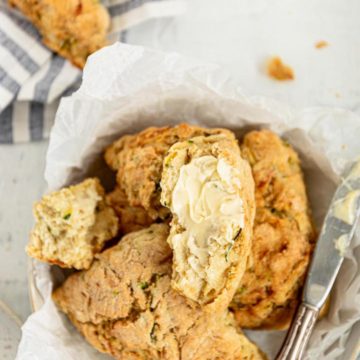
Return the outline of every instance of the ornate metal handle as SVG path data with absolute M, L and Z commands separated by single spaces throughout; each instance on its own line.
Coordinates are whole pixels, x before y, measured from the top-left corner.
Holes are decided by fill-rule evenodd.
M 301 360 L 303 353 L 305 349 L 318 316 L 319 310 L 314 307 L 304 303 L 302 303 L 299 307 L 280 351 L 277 356 L 275 360 Z

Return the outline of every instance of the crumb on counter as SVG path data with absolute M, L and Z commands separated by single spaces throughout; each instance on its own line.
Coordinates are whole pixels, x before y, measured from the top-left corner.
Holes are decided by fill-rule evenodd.
M 330 45 L 329 44 L 327 41 L 322 40 L 315 43 L 315 48 L 317 49 L 321 49 L 326 47 Z
M 289 66 L 283 63 L 281 58 L 277 56 L 270 58 L 267 63 L 267 74 L 272 78 L 276 80 L 282 81 L 287 80 L 293 80 L 295 77 L 293 69 Z
M 316 230 L 314 229 L 299 156 L 291 145 L 275 134 L 267 130 L 249 132 L 244 136 L 241 146 L 241 152 L 243 156 L 251 165 L 255 182 L 256 214 L 252 240 L 251 260 L 230 306 L 241 328 L 284 329 L 288 328 L 298 303 L 298 297 L 300 293 L 316 237 Z

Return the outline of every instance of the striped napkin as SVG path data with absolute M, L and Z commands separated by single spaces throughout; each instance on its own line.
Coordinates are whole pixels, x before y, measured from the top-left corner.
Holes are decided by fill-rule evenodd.
M 41 37 L 35 28 L 17 11 L 8 7 L 6 0 L 0 0 L 0 143 L 13 143 L 42 140 L 48 137 L 59 102 L 60 97 L 69 95 L 80 87 L 81 77 L 81 71 L 63 58 L 54 54 L 41 43 Z M 109 36 L 110 41 L 126 41 L 126 30 L 132 26 L 152 18 L 176 15 L 184 11 L 184 3 L 180 0 L 102 0 L 103 4 L 107 7 L 111 17 L 111 30 Z

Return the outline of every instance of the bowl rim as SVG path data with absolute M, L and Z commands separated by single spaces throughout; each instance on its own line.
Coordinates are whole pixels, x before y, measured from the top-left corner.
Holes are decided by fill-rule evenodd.
M 36 284 L 36 277 L 34 263 L 35 260 L 29 257 L 28 258 L 28 269 L 27 273 L 28 283 L 28 294 L 31 308 L 32 312 L 33 313 L 39 310 L 44 303 L 44 300 Z

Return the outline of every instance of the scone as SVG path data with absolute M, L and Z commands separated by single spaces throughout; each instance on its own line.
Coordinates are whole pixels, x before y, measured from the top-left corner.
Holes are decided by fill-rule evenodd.
M 242 146 L 242 154 L 250 163 L 255 181 L 256 213 L 251 255 L 248 268 L 234 297 L 231 307 L 240 326 L 247 328 L 275 328 L 280 329 L 288 327 L 298 302 L 298 296 L 301 289 L 315 240 L 315 233 L 312 221 L 302 172 L 297 154 L 289 145 L 272 132 L 265 130 L 249 132 L 245 137 Z
M 155 224 L 146 229 L 128 234 L 115 246 L 101 253 L 94 262 L 89 270 L 73 274 L 53 294 L 53 298 L 61 310 L 66 313 L 90 344 L 100 351 L 111 355 L 117 359 L 129 360 L 133 359 L 142 360 L 155 359 L 178 360 L 207 360 L 228 359 L 248 360 L 264 359 L 262 353 L 233 325 L 230 315 L 226 312 L 212 316 L 203 313 L 197 304 L 190 302 L 172 289 L 170 285 L 172 262 L 172 253 L 166 241 L 169 232 L 167 224 Z
M 106 149 L 105 156 L 105 161 L 113 170 L 117 172 L 117 182 L 119 186 L 125 193 L 130 205 L 136 207 L 142 207 L 154 221 L 158 219 L 161 220 L 169 216 L 169 210 L 160 205 L 160 184 L 163 160 L 170 147 L 177 142 L 190 139 L 190 138 L 201 135 L 207 136 L 215 134 L 224 134 L 233 136 L 230 131 L 223 129 L 207 129 L 185 124 L 181 124 L 174 127 L 166 127 L 158 128 L 152 127 L 133 135 L 127 135 L 122 137 Z
M 110 19 L 106 9 L 99 0 L 9 0 L 10 4 L 17 7 L 34 25 L 42 35 L 44 44 L 55 52 L 71 61 L 75 65 L 81 68 L 83 67 L 88 56 L 97 50 L 103 47 L 107 44 L 106 36 L 110 23 Z
M 245 269 L 251 247 L 251 238 L 255 211 L 254 182 L 249 164 L 241 156 L 239 146 L 234 136 L 220 134 L 216 135 L 194 137 L 190 140 L 177 143 L 170 148 L 164 160 L 161 184 L 161 203 L 169 208 L 173 216 L 168 243 L 174 252 L 172 286 L 183 295 L 202 304 L 211 304 L 228 307 Z
M 145 210 L 141 207 L 137 207 L 129 205 L 126 195 L 122 189 L 118 185 L 113 191 L 106 195 L 106 200 L 107 204 L 113 208 L 118 218 L 119 222 L 119 232 L 122 234 L 127 234 L 127 233 L 145 228 L 152 224 L 154 221 Z
M 105 242 L 115 236 L 118 230 L 118 221 L 113 209 L 105 204 L 105 193 L 98 179 L 90 178 L 77 185 L 68 187 L 44 196 L 34 207 L 34 212 L 36 223 L 30 235 L 30 241 L 26 249 L 29 256 L 33 257 L 39 260 L 58 265 L 65 268 L 86 269 L 91 265 L 95 254 L 103 248 Z

